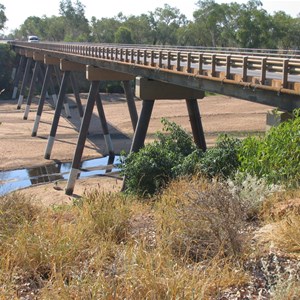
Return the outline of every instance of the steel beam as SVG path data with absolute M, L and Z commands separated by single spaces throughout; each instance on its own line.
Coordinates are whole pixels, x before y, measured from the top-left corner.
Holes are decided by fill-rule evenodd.
M 138 115 L 134 99 L 133 89 L 132 91 L 131 85 L 129 80 L 123 80 L 123 85 L 126 97 L 128 108 L 130 116 L 133 129 L 134 131 L 136 128 L 136 127 L 138 119 Z

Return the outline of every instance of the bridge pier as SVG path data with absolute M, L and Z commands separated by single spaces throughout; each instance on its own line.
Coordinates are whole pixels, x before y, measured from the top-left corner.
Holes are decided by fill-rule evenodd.
M 136 82 L 136 96 L 142 99 L 154 99 L 158 100 L 169 99 L 186 99 L 187 108 L 189 116 L 194 139 L 197 146 L 204 151 L 206 150 L 206 145 L 204 133 L 202 125 L 200 113 L 197 101 L 197 99 L 201 99 L 204 98 L 204 91 L 196 90 L 167 83 L 156 81 L 141 77 L 137 77 Z M 143 146 L 144 141 L 145 137 L 143 133 L 143 135 L 134 136 L 133 145 L 139 145 L 139 147 L 132 147 L 134 152 L 138 151 L 140 146 Z M 139 126 L 144 127 L 143 122 L 147 122 L 148 115 L 146 114 L 144 118 L 141 113 L 138 124 L 136 131 L 141 130 Z M 140 141 L 136 141 L 135 139 L 141 139 Z M 145 118 L 145 120 L 140 120 L 140 119 Z M 144 132 L 144 128 L 142 131 Z
M 127 102 L 128 107 L 132 125 L 134 131 L 135 131 L 137 124 L 138 120 L 138 116 L 136 107 L 134 99 L 134 94 L 130 84 L 130 81 L 128 80 L 124 80 L 122 81 L 124 90 L 126 96 Z
M 86 68 L 86 78 L 91 82 L 89 94 L 87 103 L 83 118 L 77 143 L 72 163 L 71 170 L 65 191 L 66 195 L 72 195 L 74 190 L 76 180 L 78 176 L 83 152 L 86 139 L 94 106 L 96 101 L 96 104 L 103 131 L 104 137 L 108 152 L 110 157 L 114 157 L 114 152 L 112 143 L 108 128 L 106 119 L 102 103 L 100 96 L 99 91 L 100 80 L 120 80 L 127 81 L 133 79 L 133 76 L 117 72 L 93 67 L 88 65 Z
M 19 96 L 18 100 L 17 109 L 20 109 L 23 102 L 25 91 L 27 84 L 31 67 L 32 61 L 32 54 L 31 52 L 27 52 L 26 58 L 27 57 L 26 65 L 24 73 L 22 82 Z
M 24 55 L 20 55 L 20 59 L 19 63 L 15 76 L 14 80 L 13 87 L 12 99 L 16 99 L 18 91 L 20 79 L 21 78 L 25 68 L 26 63 L 26 59 Z
M 53 96 L 55 92 L 53 83 L 52 78 L 52 73 L 54 72 L 54 68 L 55 66 L 60 64 L 60 60 L 57 58 L 50 57 L 46 55 L 44 57 L 44 64 L 47 66 L 43 82 L 40 98 L 38 105 L 36 116 L 31 136 L 36 136 L 43 110 L 44 105 L 49 84 L 52 90 L 52 96 L 55 108 L 57 106 L 57 102 L 58 100 L 55 93 L 55 98 L 54 100 Z
M 36 115 L 34 125 L 33 127 L 31 136 L 33 137 L 37 135 L 37 132 L 39 125 L 43 109 L 47 91 L 50 82 L 51 76 L 51 74 L 53 70 L 53 65 L 47 65 L 46 71 L 43 83 L 40 97 L 39 101 Z M 56 107 L 56 102 L 55 105 Z
M 44 156 L 45 159 L 50 159 L 51 154 L 55 138 L 61 112 L 65 96 L 66 90 L 70 75 L 70 71 L 65 71 L 63 74 L 62 81 L 59 92 L 57 104 L 55 110 L 54 116 L 51 127 L 50 133 L 47 144 Z

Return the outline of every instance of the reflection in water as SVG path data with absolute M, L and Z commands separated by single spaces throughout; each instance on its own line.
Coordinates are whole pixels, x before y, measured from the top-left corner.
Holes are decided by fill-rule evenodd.
M 33 185 L 61 180 L 67 180 L 68 178 L 72 163 L 68 162 L 66 163 L 58 163 L 37 167 L 25 169 L 13 170 L 0 172 L 0 196 L 15 190 Z M 82 162 L 78 177 L 82 178 L 94 176 L 107 176 L 114 172 L 119 172 L 120 156 L 114 156 L 105 157 L 87 160 Z

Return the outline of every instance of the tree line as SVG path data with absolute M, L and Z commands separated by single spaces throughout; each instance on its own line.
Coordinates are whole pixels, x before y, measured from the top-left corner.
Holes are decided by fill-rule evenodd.
M 300 14 L 295 19 L 281 10 L 271 15 L 264 9 L 260 0 L 250 0 L 246 3 L 240 4 L 236 2 L 219 4 L 212 0 L 198 0 L 196 4 L 197 8 L 193 13 L 193 20 L 189 20 L 179 9 L 168 4 L 137 16 L 133 15 L 126 16 L 121 12 L 115 17 L 98 19 L 94 16 L 89 21 L 85 15 L 85 6 L 78 0 L 61 0 L 59 6 L 59 16 L 43 17 L 29 16 L 22 25 L 14 31 L 10 38 L 23 39 L 32 34 L 38 35 L 42 40 L 49 41 L 82 42 L 163 45 L 197 46 L 212 47 L 270 48 L 275 49 L 300 49 Z M 6 20 L 4 6 L 0 4 L 0 31 L 3 27 Z

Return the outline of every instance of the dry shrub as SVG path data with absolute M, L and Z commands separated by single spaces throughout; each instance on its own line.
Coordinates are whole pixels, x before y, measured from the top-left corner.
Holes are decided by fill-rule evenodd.
M 292 253 L 300 255 L 300 214 L 292 212 L 288 214 L 280 221 L 277 224 L 272 232 L 272 237 L 276 245 L 282 250 L 288 253 Z
M 266 199 L 263 204 L 260 214 L 260 218 L 266 222 L 271 222 L 280 220 L 287 214 L 291 212 L 295 209 L 299 210 L 299 204 L 297 207 L 293 205 L 295 201 L 294 200 L 300 199 L 300 189 L 291 189 L 293 190 L 280 191 L 273 194 Z
M 248 279 L 243 270 L 235 268 L 231 261 L 217 258 L 210 262 L 208 266 L 204 266 L 200 264 L 189 265 L 185 265 L 173 259 L 171 253 L 166 249 L 157 248 L 147 252 L 142 245 L 130 244 L 119 248 L 118 258 L 112 263 L 110 272 L 94 274 L 88 274 L 79 281 L 71 280 L 68 285 L 63 284 L 62 278 L 48 285 L 40 294 L 40 299 L 83 299 L 129 299 L 133 300 L 148 299 L 216 299 L 218 294 L 223 290 L 233 285 L 243 285 Z
M 19 228 L 25 224 L 30 223 L 34 221 L 39 212 L 39 208 L 35 205 L 31 199 L 27 198 L 21 194 L 17 193 L 13 193 L 8 195 L 0 197 L 0 245 L 6 237 L 14 234 Z
M 160 225 L 163 236 L 163 242 L 170 245 L 176 255 L 183 256 L 187 256 L 195 261 L 213 257 L 218 254 L 222 253 L 227 256 L 236 255 L 240 253 L 242 247 L 241 230 L 244 223 L 244 214 L 243 209 L 238 197 L 231 193 L 231 192 L 225 184 L 218 182 L 208 183 L 205 179 L 192 181 L 186 180 L 173 182 L 163 195 L 159 208 L 161 216 Z

